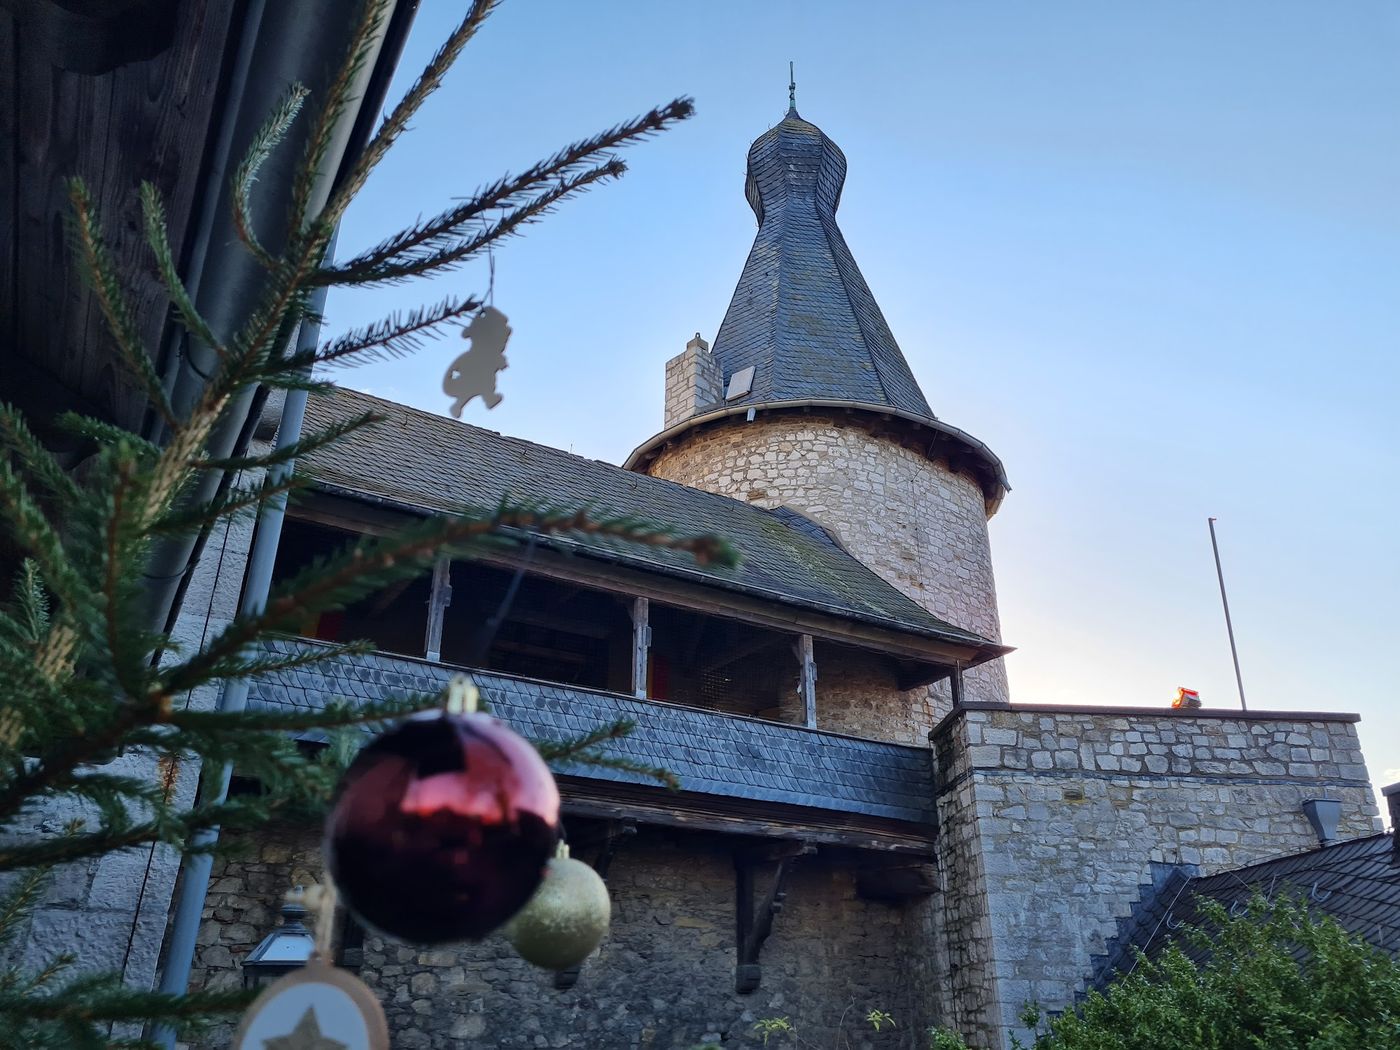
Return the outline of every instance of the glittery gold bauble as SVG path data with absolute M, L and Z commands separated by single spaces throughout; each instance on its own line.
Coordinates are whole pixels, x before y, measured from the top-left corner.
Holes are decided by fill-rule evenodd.
M 602 940 L 607 931 L 610 917 L 610 900 L 604 880 L 588 865 L 568 857 L 565 851 L 549 861 L 543 881 L 531 899 L 505 926 L 506 935 L 520 956 L 534 965 L 553 970 L 567 969 L 581 964 Z

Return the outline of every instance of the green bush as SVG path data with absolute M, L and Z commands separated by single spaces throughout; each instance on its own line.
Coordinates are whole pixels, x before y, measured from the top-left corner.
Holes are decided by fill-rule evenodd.
M 1243 915 L 1233 916 L 1216 902 L 1202 902 L 1203 924 L 1183 931 L 1187 944 L 1205 950 L 1204 962 L 1194 962 L 1177 943 L 1169 946 L 1154 960 L 1140 955 L 1131 973 L 1119 977 L 1103 993 L 1091 992 L 1075 1010 L 1042 1024 L 1034 1006 L 1026 1023 L 1038 1030 L 1034 1050 L 1400 1050 L 1400 964 L 1347 932 L 1329 918 L 1313 918 L 1303 904 L 1284 898 L 1270 904 L 1257 895 Z

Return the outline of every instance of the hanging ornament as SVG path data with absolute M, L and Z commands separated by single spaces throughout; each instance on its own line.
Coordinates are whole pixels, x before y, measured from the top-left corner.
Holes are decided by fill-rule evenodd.
M 549 861 L 543 881 L 531 899 L 507 924 L 504 932 L 520 956 L 534 965 L 551 970 L 565 970 L 580 965 L 601 942 L 607 932 L 610 918 L 610 900 L 606 884 L 591 866 L 570 857 L 568 846 L 561 844 L 555 857 Z
M 462 337 L 470 340 L 471 348 L 454 359 L 443 378 L 443 391 L 455 399 L 449 409 L 453 417 L 460 418 L 465 407 L 473 398 L 480 396 L 488 409 L 496 407 L 504 398 L 496 389 L 497 373 L 508 367 L 504 350 L 512 332 L 505 314 L 494 307 L 494 287 L 495 269 L 494 256 L 488 245 L 490 275 L 486 302 L 462 333 Z
M 560 797 L 550 771 L 533 747 L 499 721 L 475 710 L 477 691 L 466 676 L 458 676 L 449 687 L 446 709 L 407 718 L 362 750 L 341 780 L 326 825 L 326 861 L 347 906 L 368 925 L 411 943 L 433 944 L 480 939 L 510 918 L 534 894 L 558 840 Z
M 307 893 L 307 903 L 320 913 L 316 928 L 316 947 L 309 961 L 266 988 L 247 1010 L 231 1044 L 233 1050 L 390 1050 L 388 1029 L 383 1009 L 374 993 L 356 976 L 327 964 L 335 902 L 335 892 L 327 887 L 317 894 Z

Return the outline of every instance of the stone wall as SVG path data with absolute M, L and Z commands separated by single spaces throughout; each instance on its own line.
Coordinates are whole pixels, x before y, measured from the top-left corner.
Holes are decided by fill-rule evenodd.
M 874 739 L 922 746 L 934 716 L 927 690 L 900 691 L 897 684 L 897 669 L 891 658 L 865 651 L 817 641 L 814 652 L 817 675 L 815 692 L 817 727 L 827 731 Z M 800 709 L 794 721 L 801 721 Z
M 365 940 L 362 976 L 384 1001 L 396 1050 L 443 1050 L 462 1047 L 647 1048 L 687 1050 L 705 1045 L 761 1046 L 753 1024 L 762 1017 L 787 1017 L 809 1044 L 865 1050 L 915 1050 L 925 1045 L 921 1033 L 937 1016 L 911 975 L 929 947 L 909 935 L 912 908 L 864 901 L 856 896 L 852 872 L 820 855 L 799 860 L 787 884 L 787 898 L 762 953 L 763 984 L 748 996 L 734 993 L 734 870 L 730 853 L 697 837 L 672 836 L 645 829 L 618 850 L 607 877 L 614 907 L 610 935 L 570 990 L 555 990 L 550 975 L 522 963 L 500 936 L 473 946 L 430 949 L 408 947 L 371 934 Z M 223 986 L 240 980 L 239 961 L 275 923 L 276 908 L 286 887 L 317 877 L 320 839 L 313 829 L 282 828 L 268 832 L 248 859 L 219 862 L 201 934 L 196 976 L 198 986 Z M 892 1013 L 899 1027 L 875 1034 L 862 1019 L 872 1008 Z M 197 1045 L 202 1050 L 226 1046 L 226 1029 Z M 838 1025 L 850 1042 L 837 1044 Z M 774 1039 L 771 1050 L 789 1045 Z
M 893 442 L 871 436 L 857 421 L 819 415 L 761 413 L 751 424 L 738 417 L 726 423 L 688 434 L 678 444 L 661 452 L 648 469 L 648 473 L 765 507 L 787 506 L 806 514 L 835 534 L 855 557 L 934 614 L 955 625 L 999 641 L 1000 635 L 984 495 L 978 483 Z M 1000 660 L 967 671 L 964 690 L 968 700 L 1003 702 L 1009 697 L 1004 666 Z M 911 695 L 910 703 L 921 706 L 931 691 Z M 942 712 L 948 709 L 944 693 L 932 693 Z
M 58 868 L 51 887 L 4 957 L 28 969 L 40 969 L 61 952 L 74 952 L 81 970 L 120 973 L 133 987 L 148 988 L 154 983 L 172 895 L 181 863 L 179 850 L 158 844 L 109 854 Z M 197 651 L 206 636 L 220 629 L 235 614 L 253 528 L 252 520 L 243 518 L 218 527 L 192 577 L 173 636 L 188 652 Z M 176 804 L 191 805 L 200 771 L 197 761 L 174 765 L 142 751 L 131 751 L 104 767 L 105 774 L 172 783 Z M 27 840 L 61 834 L 68 820 L 94 815 L 67 800 L 36 809 L 27 824 L 17 825 L 19 837 Z M 218 689 L 206 686 L 180 698 L 180 705 L 207 709 L 217 701 Z M 234 480 L 236 484 L 255 484 L 261 475 L 244 473 Z
M 945 919 L 956 994 L 963 1003 L 986 1006 L 975 1033 L 981 1045 L 996 1046 L 1029 1000 L 1055 1011 L 1071 1004 L 1124 919 L 1153 881 L 1154 865 L 1183 865 L 1206 873 L 1313 848 L 1319 844 L 1300 808 L 1303 799 L 1325 795 L 1344 801 L 1339 836 L 1356 837 L 1379 831 L 1377 811 L 1356 735 L 1354 715 L 1182 712 L 1135 709 L 970 707 L 944 720 L 935 733 L 938 799 L 946 872 L 959 892 L 948 901 Z

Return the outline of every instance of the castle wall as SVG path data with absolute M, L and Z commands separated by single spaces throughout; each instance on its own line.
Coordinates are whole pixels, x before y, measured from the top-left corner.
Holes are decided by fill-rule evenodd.
M 946 904 L 945 917 L 955 996 L 976 1013 L 976 1045 L 999 1047 L 1027 1001 L 1054 1012 L 1072 1004 L 1118 928 L 1153 881 L 1153 865 L 1189 865 L 1204 874 L 1317 847 L 1317 840 L 1300 807 L 1304 799 L 1326 795 L 1344 802 L 1339 837 L 1359 837 L 1379 830 L 1377 810 L 1357 738 L 1354 716 L 1216 713 L 1026 708 L 970 709 L 947 718 L 936 730 L 937 788 L 945 872 L 957 891 Z
M 832 416 L 763 413 L 751 424 L 736 416 L 731 423 L 689 433 L 678 444 L 659 453 L 648 473 L 768 508 L 785 505 L 806 514 L 834 533 L 854 556 L 929 611 L 955 625 L 999 641 L 1000 635 L 984 495 L 978 483 L 895 443 L 872 436 L 858 424 Z M 965 698 L 975 701 L 1004 702 L 1009 698 L 1004 664 L 998 660 L 965 673 Z M 925 705 L 930 691 L 920 690 L 907 700 L 916 709 Z M 940 714 L 949 708 L 945 692 L 933 692 Z
M 922 1033 L 938 1016 L 910 976 L 911 964 L 928 949 L 909 940 L 910 908 L 860 900 L 851 874 L 818 855 L 798 861 L 786 885 L 787 897 L 762 953 L 763 984 L 748 996 L 734 993 L 734 868 L 729 851 L 700 841 L 644 830 L 617 851 L 607 877 L 614 909 L 609 937 L 586 965 L 573 989 L 556 991 L 549 974 L 522 963 L 499 935 L 477 945 L 432 949 L 408 947 L 373 935 L 366 938 L 362 976 L 384 1001 L 396 1050 L 444 1050 L 449 1047 L 660 1048 L 690 1050 L 708 1044 L 758 1047 L 763 1041 L 752 1027 L 759 1018 L 785 1017 L 812 1046 L 838 1046 L 838 1025 L 854 1050 L 916 1050 L 924 1045 Z M 318 829 L 282 826 L 264 834 L 250 857 L 219 862 L 201 933 L 194 983 L 207 988 L 239 983 L 239 961 L 273 925 L 282 892 L 295 883 L 314 880 L 321 871 Z M 898 1027 L 875 1034 L 863 1019 L 872 1008 L 893 1014 Z M 196 1044 L 197 1050 L 210 1050 L 227 1044 L 227 1028 Z M 767 876 L 759 876 L 759 892 L 766 892 Z
M 923 746 L 927 741 L 927 729 L 934 719 L 934 709 L 926 690 L 902 691 L 898 688 L 896 667 L 890 659 L 879 654 L 817 642 L 814 655 L 817 670 L 816 695 L 817 728 L 866 738 Z

